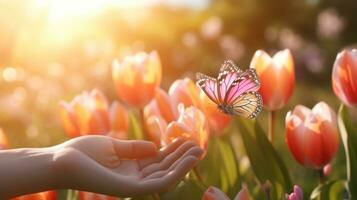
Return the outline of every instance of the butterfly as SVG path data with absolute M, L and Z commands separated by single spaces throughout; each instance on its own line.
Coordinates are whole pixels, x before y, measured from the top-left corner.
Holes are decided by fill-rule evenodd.
M 217 79 L 211 77 L 200 73 L 196 73 L 197 84 L 212 101 L 217 104 L 218 109 L 223 112 L 230 115 L 239 115 L 248 118 L 255 118 L 259 114 L 262 109 L 262 100 L 261 96 L 258 91 L 260 87 L 260 83 L 257 75 L 255 69 L 251 68 L 245 71 L 243 71 L 234 64 L 232 60 L 226 60 L 221 66 Z

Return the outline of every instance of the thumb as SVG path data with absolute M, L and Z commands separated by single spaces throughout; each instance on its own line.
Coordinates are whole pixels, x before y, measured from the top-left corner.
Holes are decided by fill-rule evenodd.
M 121 140 L 113 139 L 113 142 L 114 148 L 117 154 L 120 159 L 139 159 L 156 155 L 158 151 L 156 145 L 153 143 L 148 141 L 140 140 Z

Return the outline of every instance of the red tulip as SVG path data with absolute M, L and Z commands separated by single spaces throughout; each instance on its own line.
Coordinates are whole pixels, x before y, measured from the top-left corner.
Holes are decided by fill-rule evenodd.
M 344 50 L 337 55 L 333 68 L 332 77 L 332 83 L 333 89 L 335 93 L 340 99 L 343 103 L 349 106 L 355 106 L 357 103 L 357 78 L 356 80 L 357 74 L 357 48 L 352 50 Z
M 277 52 L 273 57 L 270 57 L 265 51 L 261 50 L 256 51 L 254 55 L 250 64 L 250 68 L 255 68 L 259 77 L 261 84 L 259 92 L 262 96 L 265 107 L 270 110 L 277 110 L 282 108 L 287 102 L 292 94 L 295 84 L 295 79 L 294 62 L 290 50 L 287 49 L 282 51 Z
M 106 98 L 103 93 L 98 90 L 93 90 L 89 93 L 84 91 L 81 95 L 76 96 L 70 103 L 62 102 L 60 105 L 60 117 L 63 127 L 70 137 L 76 137 L 81 135 L 94 134 L 109 134 L 109 135 L 119 139 L 127 139 L 128 123 L 128 112 L 124 106 L 117 102 L 113 102 L 109 108 L 108 102 Z
M 13 198 L 12 200 L 55 200 L 57 199 L 57 195 L 56 191 L 45 191 L 47 192 L 43 192 L 31 194 L 21 196 Z
M 141 108 L 147 104 L 155 95 L 155 91 L 159 85 L 161 81 L 161 63 L 157 52 L 154 51 L 149 54 L 142 52 L 136 54 L 131 56 L 125 57 L 122 62 L 114 61 L 112 74 L 115 87 L 118 95 L 120 99 L 129 105 Z
M 335 112 L 324 102 L 320 102 L 311 110 L 304 106 L 300 105 L 296 106 L 293 111 L 288 112 L 286 118 L 286 141 L 295 159 L 301 164 L 307 167 L 320 169 L 331 161 L 338 149 L 339 139 Z

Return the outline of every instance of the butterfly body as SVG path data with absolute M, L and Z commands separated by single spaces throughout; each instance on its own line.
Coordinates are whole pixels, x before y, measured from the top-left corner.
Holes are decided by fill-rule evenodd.
M 233 106 L 229 105 L 220 104 L 222 105 L 218 105 L 217 108 L 221 111 L 226 114 L 233 115 L 234 115 L 234 111 Z
M 258 115 L 262 108 L 262 100 L 260 95 L 258 91 L 260 84 L 258 78 L 256 74 L 255 69 L 249 69 L 244 72 L 236 66 L 234 64 L 232 61 L 228 60 L 223 63 L 220 69 L 217 79 L 208 76 L 197 72 L 197 84 L 213 102 L 217 104 L 217 108 L 224 113 L 231 115 L 239 115 L 248 118 L 254 118 Z

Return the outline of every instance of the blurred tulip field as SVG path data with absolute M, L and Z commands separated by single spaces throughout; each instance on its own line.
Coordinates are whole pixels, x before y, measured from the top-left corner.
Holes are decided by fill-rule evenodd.
M 301 200 L 305 199 L 324 200 L 357 200 L 357 1 L 353 0 L 239 0 L 137 0 L 14 0 L 0 2 L 0 149 L 52 146 L 82 135 L 99 134 L 125 140 L 134 139 L 150 140 L 160 147 L 165 147 L 177 138 L 182 137 L 193 141 L 205 151 L 199 162 L 178 184 L 165 193 L 133 197 L 124 199 L 233 200 Z M 222 84 L 221 77 L 227 78 L 220 68 L 223 63 L 233 63 L 239 67 L 234 84 L 255 78 L 250 73 L 258 75 L 254 91 L 243 93 L 233 101 L 240 110 L 231 116 L 218 107 L 232 104 L 219 87 L 215 99 L 204 89 L 213 84 Z M 122 198 L 82 191 L 58 190 L 23 196 L 14 199 L 67 200 L 109 200 Z M 201 73 L 213 78 L 201 79 L 204 75 L 195 74 Z

